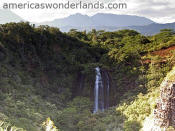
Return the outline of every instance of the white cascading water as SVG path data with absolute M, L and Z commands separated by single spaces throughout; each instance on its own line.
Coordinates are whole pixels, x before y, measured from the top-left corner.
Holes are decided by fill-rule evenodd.
M 103 85 L 102 78 L 100 71 L 100 68 L 98 67 L 94 68 L 96 69 L 96 78 L 94 92 L 94 98 L 95 96 L 94 105 L 94 113 L 98 112 L 100 109 L 100 111 L 104 111 L 104 89 Z
M 109 76 L 106 72 L 107 84 L 107 89 L 106 102 L 106 109 L 109 108 L 109 97 L 110 93 L 109 95 L 110 91 L 110 83 Z

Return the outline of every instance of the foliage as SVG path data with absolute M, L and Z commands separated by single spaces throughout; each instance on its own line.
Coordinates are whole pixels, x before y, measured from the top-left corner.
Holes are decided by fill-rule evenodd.
M 160 33 L 153 36 L 144 36 L 137 32 L 132 30 L 122 30 L 111 32 L 93 30 L 89 32 L 72 29 L 67 33 L 63 33 L 57 28 L 46 26 L 35 27 L 28 23 L 22 22 L 20 23 L 11 23 L 0 25 L 0 115 L 0 119 L 29 131 L 36 131 L 42 130 L 41 121 L 46 121 L 43 128 L 50 127 L 57 131 L 56 126 L 62 131 L 104 131 L 108 130 L 115 131 L 121 130 L 128 131 L 136 131 L 141 129 L 145 118 L 151 114 L 155 105 L 155 100 L 159 94 L 159 86 L 161 82 L 172 67 L 174 63 L 174 57 L 162 58 L 160 56 L 146 55 L 154 51 L 170 47 L 175 45 L 175 36 L 173 30 L 162 30 Z M 112 107 L 104 112 L 99 112 L 96 114 L 92 114 L 93 108 L 93 93 L 95 73 L 94 68 L 98 66 L 101 68 L 102 72 L 105 71 L 109 73 L 112 85 L 111 87 L 110 104 Z M 148 63 L 144 62 L 143 56 L 147 56 L 149 59 Z M 0 128 L 4 130 L 6 128 L 3 123 Z
M 14 126 L 12 126 L 6 122 L 0 121 L 0 131 L 27 131 L 21 128 L 18 128 Z

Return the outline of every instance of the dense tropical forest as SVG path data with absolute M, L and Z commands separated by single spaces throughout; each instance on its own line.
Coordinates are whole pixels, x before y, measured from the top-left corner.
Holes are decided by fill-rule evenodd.
M 151 36 L 144 36 L 133 30 L 120 30 L 115 32 L 97 31 L 95 29 L 89 32 L 84 31 L 82 32 L 72 29 L 67 33 L 63 33 L 57 28 L 46 26 L 41 26 L 37 27 L 31 24 L 22 22 L 20 23 L 11 23 L 0 25 L 0 130 L 4 131 L 9 130 L 44 131 L 50 125 L 50 131 L 139 131 L 144 127 L 145 119 L 150 117 L 155 107 L 156 99 L 160 96 L 159 87 L 166 74 L 171 70 L 175 63 L 175 32 L 170 29 L 163 29 L 158 34 Z M 102 74 L 106 72 L 109 74 L 110 86 L 109 108 L 102 112 L 93 113 L 94 103 L 94 97 L 95 71 L 96 66 L 101 69 Z

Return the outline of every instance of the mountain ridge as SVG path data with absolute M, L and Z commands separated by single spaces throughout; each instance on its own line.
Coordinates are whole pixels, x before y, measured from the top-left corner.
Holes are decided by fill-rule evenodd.
M 160 32 L 161 29 L 166 29 L 164 28 L 170 29 L 174 29 L 175 31 L 175 22 L 173 23 L 169 23 L 163 24 L 157 23 L 147 18 L 141 16 L 129 15 L 119 15 L 107 13 L 98 13 L 92 16 L 84 15 L 80 13 L 76 13 L 67 17 L 59 19 L 56 19 L 52 21 L 48 21 L 40 23 L 33 23 L 32 21 L 32 24 L 36 24 L 37 26 L 42 25 L 47 25 L 60 28 L 61 32 L 67 32 L 71 29 L 76 29 L 80 31 L 91 31 L 92 29 L 110 31 L 115 31 L 125 29 L 135 30 L 139 32 L 144 35 L 153 35 Z M 17 22 L 24 21 L 21 17 L 9 10 L 2 10 L 1 8 L 0 13 L 0 24 L 2 24 L 12 22 Z
M 0 24 L 3 24 L 11 22 L 19 22 L 24 20 L 22 18 L 11 11 L 9 10 L 4 10 L 0 9 Z
M 70 26 L 76 26 L 80 27 L 89 26 L 110 26 L 121 27 L 137 25 L 147 25 L 155 22 L 147 18 L 138 16 L 124 15 L 107 14 L 103 13 L 99 13 L 92 16 L 84 15 L 77 13 L 78 14 L 71 15 L 65 18 L 57 19 L 54 20 L 50 22 L 43 22 L 38 24 L 47 24 L 53 26 L 59 27 Z
M 60 30 L 64 32 L 68 32 L 71 29 L 76 29 L 80 31 L 87 30 L 87 31 L 91 31 L 92 29 L 110 31 L 115 31 L 124 29 L 128 29 L 135 30 L 145 35 L 153 35 L 160 32 L 161 29 L 165 29 L 166 28 L 171 29 L 175 29 L 175 22 L 173 23 L 167 23 L 165 24 L 157 23 L 147 18 L 141 16 L 123 15 L 118 15 L 107 13 L 99 13 L 92 16 L 84 15 L 77 13 L 78 14 L 71 15 L 67 17 L 59 19 L 56 19 L 52 21 L 48 22 L 38 23 L 38 25 L 47 25 L 56 27 L 60 28 Z

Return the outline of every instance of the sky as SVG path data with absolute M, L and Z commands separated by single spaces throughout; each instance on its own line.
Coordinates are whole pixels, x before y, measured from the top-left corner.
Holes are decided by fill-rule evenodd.
M 175 22 L 175 1 L 173 0 L 99 0 L 101 2 L 107 4 L 110 2 L 123 3 L 127 3 L 127 9 L 122 9 L 118 10 L 114 9 L 95 9 L 97 10 L 91 9 L 60 9 L 62 10 L 56 9 L 49 9 L 45 10 L 39 9 L 41 10 L 34 9 L 36 10 L 28 9 L 19 10 L 21 9 L 10 10 L 13 12 L 18 15 L 25 20 L 32 22 L 38 22 L 51 21 L 55 19 L 67 17 L 68 16 L 77 13 L 85 14 L 91 16 L 97 13 L 105 13 L 122 14 L 133 15 L 142 16 L 150 19 L 156 22 L 161 23 L 168 23 Z M 0 9 L 4 3 L 12 3 L 10 2 L 17 3 L 23 3 L 28 2 L 32 3 L 32 2 L 36 3 L 41 3 L 45 2 L 52 3 L 64 2 L 69 1 L 67 0 L 0 0 Z M 97 2 L 98 0 L 83 0 L 81 1 L 86 2 Z M 69 0 L 71 2 L 76 2 L 81 0 Z

